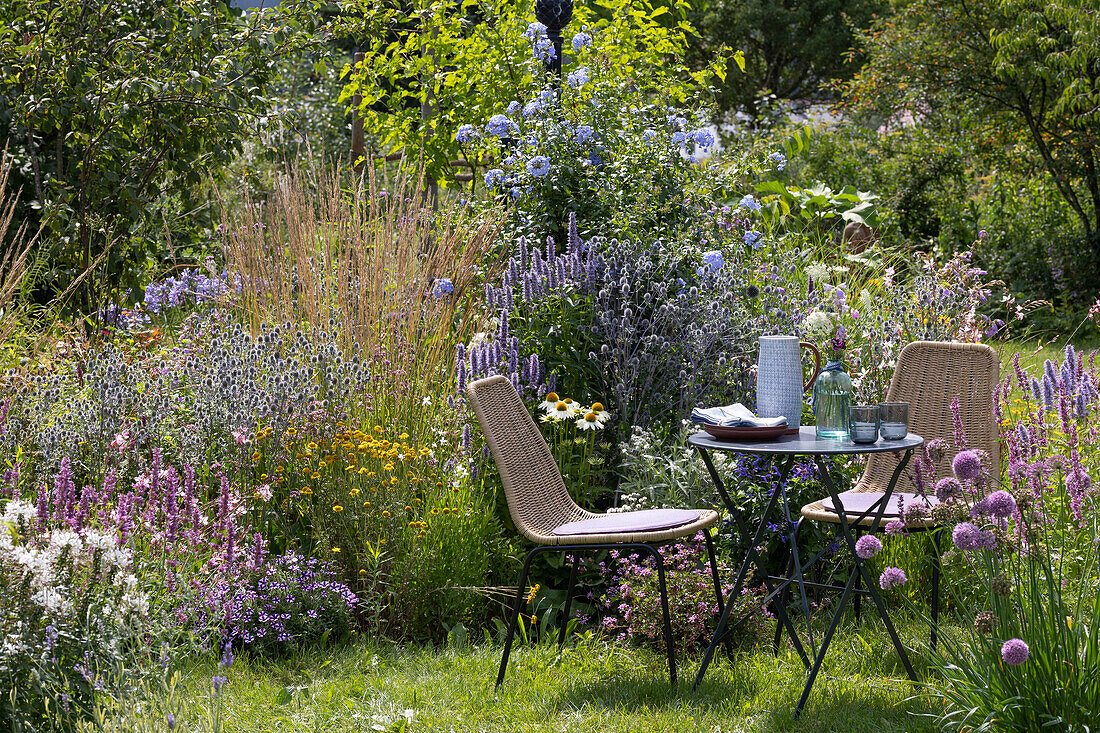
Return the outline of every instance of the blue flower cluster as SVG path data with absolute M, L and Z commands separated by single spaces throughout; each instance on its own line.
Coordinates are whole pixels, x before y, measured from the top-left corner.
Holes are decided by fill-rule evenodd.
M 152 283 L 146 287 L 144 302 L 145 311 L 158 315 L 167 308 L 177 307 L 186 303 L 201 303 L 213 301 L 228 291 L 229 274 L 227 270 L 218 277 L 210 277 L 197 269 L 184 270 L 178 277 L 169 277 L 158 283 Z

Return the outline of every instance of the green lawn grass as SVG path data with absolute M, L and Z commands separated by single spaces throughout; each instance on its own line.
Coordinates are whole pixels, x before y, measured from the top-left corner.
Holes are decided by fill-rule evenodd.
M 927 715 L 937 707 L 937 699 L 908 683 L 897 657 L 879 623 L 865 616 L 862 626 L 850 620 L 837 633 L 804 715 L 797 721 L 791 716 L 806 675 L 791 648 L 774 657 L 768 646 L 735 653 L 734 663 L 722 657 L 712 666 L 698 692 L 690 688 L 700 657 L 681 658 L 680 683 L 674 691 L 669 685 L 664 657 L 660 653 L 595 637 L 575 638 L 560 654 L 554 644 L 515 648 L 504 685 L 493 690 L 501 646 L 487 642 L 439 649 L 366 640 L 277 662 L 240 658 L 226 671 L 213 662 L 200 662 L 187 669 L 171 708 L 183 728 L 210 729 L 211 705 L 220 706 L 219 727 L 226 731 L 624 731 L 875 731 L 930 731 L 938 729 Z M 900 631 L 910 649 L 926 634 L 925 626 L 904 622 Z M 222 673 L 230 679 L 217 701 L 210 696 L 210 679 Z M 123 729 L 157 727 L 146 719 L 143 725 L 119 725 Z M 914 652 L 914 663 L 923 671 L 921 654 Z

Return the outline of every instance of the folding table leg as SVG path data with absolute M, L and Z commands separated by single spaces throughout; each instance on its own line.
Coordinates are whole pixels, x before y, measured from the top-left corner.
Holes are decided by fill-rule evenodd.
M 794 711 L 794 718 L 798 718 L 807 701 L 832 638 L 843 614 L 845 605 L 851 593 L 856 575 L 853 572 L 844 588 L 842 595 L 829 626 L 823 638 L 816 655 L 805 686 Z
M 568 582 L 566 599 L 564 605 L 559 634 L 558 646 L 560 650 L 564 645 L 574 592 L 579 561 L 578 555 L 574 554 L 572 560 Z
M 499 687 L 505 676 L 513 640 L 522 606 L 525 585 L 532 559 L 539 551 L 545 549 L 541 547 L 534 547 L 527 555 L 522 568 L 513 609 L 509 624 L 497 680 L 495 686 Z

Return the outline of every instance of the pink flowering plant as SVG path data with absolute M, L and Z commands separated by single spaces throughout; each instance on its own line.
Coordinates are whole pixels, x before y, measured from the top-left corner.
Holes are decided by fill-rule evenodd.
M 1100 565 L 1097 561 L 1098 527 L 1095 480 L 1100 470 L 1095 452 L 1085 448 L 1100 440 L 1100 380 L 1093 353 L 1086 356 L 1067 346 L 1062 363 L 1047 361 L 1040 376 L 1032 376 L 1021 366 L 1017 353 L 1011 372 L 996 389 L 994 408 L 1001 430 L 1002 466 L 991 463 L 990 456 L 969 446 L 957 408 L 952 441 L 932 441 L 914 461 L 913 476 L 916 487 L 938 501 L 931 509 L 904 507 L 897 532 L 930 519 L 949 539 L 944 557 L 946 596 L 962 625 L 941 627 L 940 645 L 932 658 L 947 705 L 939 723 L 951 730 L 976 730 L 996 724 L 998 730 L 1035 730 L 1051 725 L 1080 730 L 1100 715 L 1100 693 L 1093 684 L 1094 670 L 1100 669 Z M 879 581 L 884 589 L 905 582 L 902 570 L 885 568 Z M 863 557 L 875 548 L 864 537 L 856 551 Z

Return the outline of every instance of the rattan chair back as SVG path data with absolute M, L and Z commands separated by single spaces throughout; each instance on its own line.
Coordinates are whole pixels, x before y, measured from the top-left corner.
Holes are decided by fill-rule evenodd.
M 947 446 L 944 465 L 950 466 L 950 461 L 958 451 L 954 441 L 954 422 L 950 402 L 958 398 L 967 448 L 988 452 L 994 472 L 1000 465 L 999 434 L 993 407 L 994 390 L 999 381 L 999 359 L 993 347 L 982 344 L 919 341 L 908 344 L 902 350 L 887 395 L 887 401 L 909 402 L 909 431 L 923 436 L 927 443 L 940 438 Z M 897 463 L 896 453 L 870 455 L 865 471 L 853 490 L 884 492 Z M 907 469 L 899 479 L 896 491 L 913 492 L 912 471 Z
M 510 380 L 502 376 L 493 376 L 469 383 L 466 390 L 501 477 L 511 517 L 519 532 L 537 544 L 551 544 L 558 540 L 551 535 L 552 530 L 560 525 L 598 516 L 584 510 L 573 501 L 565 486 L 558 466 L 546 442 Z

